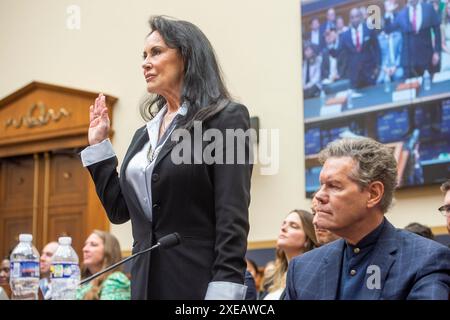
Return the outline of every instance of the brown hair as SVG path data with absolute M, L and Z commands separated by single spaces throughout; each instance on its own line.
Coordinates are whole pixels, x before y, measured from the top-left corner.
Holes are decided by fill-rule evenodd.
M 122 259 L 120 245 L 116 237 L 109 233 L 104 231 L 99 230 L 95 230 L 90 234 L 95 234 L 102 239 L 104 246 L 104 255 L 103 259 L 102 268 L 103 269 L 121 260 Z M 120 266 L 108 272 L 91 281 L 92 288 L 84 295 L 83 300 L 98 300 L 100 295 L 102 283 L 111 273 L 118 271 L 122 271 L 121 266 Z M 92 275 L 92 274 L 86 266 L 83 266 L 81 272 L 81 278 L 84 279 Z
M 450 190 L 450 179 L 448 180 L 442 184 L 440 188 L 443 193 L 445 193 Z
M 267 291 L 272 292 L 280 288 L 284 288 L 286 284 L 286 274 L 288 266 L 288 261 L 286 255 L 282 249 L 277 249 L 276 252 L 275 266 L 275 270 L 272 276 L 269 280 L 272 284 Z M 313 224 L 313 215 L 309 212 L 304 210 L 296 209 L 290 212 L 289 214 L 294 212 L 298 214 L 302 224 L 302 228 L 305 234 L 306 239 L 304 252 L 310 251 L 318 246 Z

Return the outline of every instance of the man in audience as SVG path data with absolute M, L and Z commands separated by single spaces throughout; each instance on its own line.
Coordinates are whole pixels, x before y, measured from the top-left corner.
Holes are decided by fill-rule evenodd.
M 346 65 L 345 56 L 341 51 L 337 57 L 333 57 L 330 53 L 330 50 L 339 48 L 339 37 L 337 33 L 336 29 L 331 29 L 325 32 L 325 46 L 322 52 L 321 79 L 322 77 L 323 84 L 327 84 L 332 83 L 338 80 L 346 77 Z
M 320 48 L 322 48 L 324 44 L 323 41 L 323 36 L 320 32 L 320 25 L 319 18 L 317 17 L 313 17 L 311 21 L 310 26 L 311 31 L 308 33 L 306 38 L 313 44 L 319 47 Z
M 397 183 L 397 163 L 390 148 L 369 138 L 347 138 L 332 142 L 320 153 L 319 158 L 323 166 L 320 176 L 320 188 L 314 197 L 318 200 L 314 222 L 318 227 L 329 230 L 342 238 L 329 244 L 310 251 L 292 260 L 288 266 L 286 298 L 306 300 L 327 299 L 370 299 L 448 299 L 450 290 L 450 250 L 438 243 L 405 231 L 396 229 L 384 216 L 391 204 Z
M 444 205 L 439 208 L 439 211 L 446 217 L 447 223 L 447 229 L 450 234 L 450 179 L 441 185 L 441 190 L 445 195 L 444 201 Z
M 10 263 L 9 256 L 3 259 L 0 264 L 0 300 L 10 299 L 9 298 L 10 294 L 11 296 L 11 291 L 9 283 L 10 277 Z
M 351 28 L 342 34 L 338 50 L 330 50 L 331 56 L 338 57 L 342 52 L 349 64 L 348 73 L 352 88 L 361 88 L 367 86 L 374 85 L 377 79 L 380 63 L 380 48 L 375 30 L 369 29 L 364 22 L 360 8 L 353 8 L 350 12 L 350 16 Z
M 432 240 L 434 240 L 434 235 L 431 229 L 431 228 L 428 227 L 419 223 L 414 223 L 411 223 L 404 228 L 405 230 L 416 234 L 429 239 Z
M 336 240 L 341 238 L 328 230 L 319 228 L 314 224 L 315 233 L 317 241 L 320 247 L 321 246 L 327 244 Z M 318 202 L 316 198 L 314 197 L 313 197 L 311 205 L 311 209 L 314 216 L 316 214 L 316 210 L 318 206 Z
M 323 36 L 327 30 L 334 29 L 336 28 L 336 13 L 334 8 L 329 8 L 327 11 L 326 17 L 326 21 L 320 26 L 320 34 Z
M 49 242 L 43 249 L 41 253 L 40 260 L 40 278 L 39 284 L 43 297 L 47 300 L 51 298 L 50 274 L 51 260 L 58 247 L 58 242 Z
M 406 78 L 422 76 L 426 69 L 431 73 L 439 63 L 441 48 L 441 39 L 440 20 L 438 15 L 433 8 L 431 4 L 415 0 L 408 0 L 408 4 L 394 17 L 394 12 L 398 6 L 397 1 L 389 0 L 385 2 L 385 31 L 389 33 L 397 30 L 401 32 L 403 37 L 402 46 L 402 54 L 401 59 L 404 72 Z M 433 43 L 432 32 L 434 35 L 434 41 Z
M 10 260 L 6 258 L 4 259 L 3 259 L 0 265 L 0 285 L 9 285 L 10 267 Z

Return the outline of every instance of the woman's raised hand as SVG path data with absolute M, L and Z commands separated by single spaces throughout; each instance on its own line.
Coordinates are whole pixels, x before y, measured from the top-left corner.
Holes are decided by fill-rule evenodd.
M 90 124 L 88 133 L 88 137 L 89 145 L 97 144 L 108 138 L 109 131 L 110 127 L 110 120 L 108 114 L 108 110 L 105 101 L 105 97 L 101 92 L 96 99 L 94 105 L 90 105 Z

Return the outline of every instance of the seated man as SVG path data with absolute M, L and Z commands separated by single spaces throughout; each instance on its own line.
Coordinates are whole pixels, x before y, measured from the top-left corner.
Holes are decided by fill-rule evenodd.
M 449 296 L 450 276 L 450 249 L 436 242 L 402 230 L 397 230 L 384 216 L 392 202 L 397 176 L 397 164 L 390 148 L 368 138 L 348 138 L 331 142 L 320 154 L 320 159 L 323 166 L 320 176 L 320 188 L 314 197 L 318 200 L 314 222 L 318 228 L 324 228 L 343 238 L 294 258 L 289 265 L 287 281 L 286 299 L 440 299 L 447 300 Z

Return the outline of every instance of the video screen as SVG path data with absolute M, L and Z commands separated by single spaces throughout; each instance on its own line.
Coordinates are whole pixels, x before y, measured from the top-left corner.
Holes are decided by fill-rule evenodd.
M 430 1 L 418 0 L 356 1 L 348 0 L 303 0 L 301 4 L 302 26 L 302 85 L 304 101 L 304 111 L 306 186 L 306 195 L 311 196 L 319 187 L 319 175 L 321 167 L 318 161 L 318 154 L 329 142 L 343 137 L 366 136 L 391 146 L 398 163 L 398 186 L 403 187 L 441 183 L 450 177 L 450 4 L 441 0 Z

